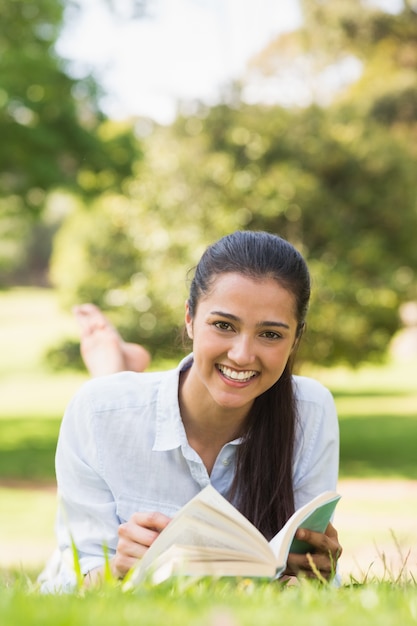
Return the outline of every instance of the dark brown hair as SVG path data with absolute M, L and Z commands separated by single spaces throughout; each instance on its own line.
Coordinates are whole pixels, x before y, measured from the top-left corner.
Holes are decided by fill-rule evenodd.
M 271 538 L 283 525 L 294 510 L 294 500 L 292 476 L 295 432 L 297 416 L 292 377 L 292 355 L 278 381 L 255 400 L 248 416 L 242 444 L 238 447 L 236 471 L 230 495 L 239 509 L 267 538 Z M 276 235 L 257 231 L 238 231 L 220 239 L 206 250 L 196 268 L 191 285 L 188 303 L 190 315 L 194 316 L 200 298 L 208 294 L 212 285 L 219 275 L 232 272 L 256 279 L 272 278 L 293 295 L 296 305 L 297 341 L 303 332 L 310 295 L 310 277 L 306 263 L 301 254 L 287 241 Z

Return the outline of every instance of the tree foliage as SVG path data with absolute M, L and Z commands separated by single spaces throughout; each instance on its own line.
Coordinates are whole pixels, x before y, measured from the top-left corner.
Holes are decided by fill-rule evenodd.
M 314 279 L 314 294 L 303 358 L 327 364 L 343 361 L 353 364 L 382 354 L 398 325 L 397 310 L 400 301 L 411 297 L 417 257 L 414 235 L 417 224 L 415 208 L 416 180 L 406 147 L 377 124 L 357 119 L 355 124 L 346 109 L 324 110 L 314 107 L 296 113 L 277 108 L 219 106 L 211 109 L 205 117 L 179 118 L 171 128 L 158 128 L 145 142 L 145 158 L 135 177 L 126 185 L 124 196 L 105 197 L 97 204 L 95 216 L 80 209 L 61 231 L 54 258 L 54 276 L 72 302 L 88 298 L 117 313 L 118 323 L 130 328 L 129 339 L 144 341 L 153 352 L 172 344 L 172 329 L 181 326 L 186 289 L 184 278 L 187 269 L 194 265 L 207 243 L 237 228 L 264 229 L 287 237 L 307 256 Z M 75 256 L 87 251 L 84 268 L 65 279 L 70 244 L 81 231 L 78 220 L 85 220 L 86 237 Z M 108 245 L 119 238 L 124 241 L 123 254 L 132 255 L 132 262 L 120 260 L 118 245 Z M 107 235 L 98 237 L 91 227 L 98 217 Z M 393 206 L 402 206 L 402 212 L 393 211 Z M 108 284 L 100 286 L 98 276 Z
M 72 78 L 62 60 L 57 57 L 54 47 L 62 23 L 64 3 L 58 0 L 41 0 L 35 3 L 21 0 L 1 3 L 0 18 L 2 25 L 0 40 L 0 97 L 1 101 L 0 120 L 1 145 L 0 154 L 0 196 L 18 195 L 21 199 L 22 208 L 34 212 L 39 211 L 46 192 L 57 186 L 67 185 L 81 190 L 85 194 L 101 192 L 118 184 L 130 172 L 131 160 L 135 155 L 131 132 L 106 132 L 104 117 L 97 105 L 97 87 L 93 80 Z
M 417 118 L 417 10 L 414 2 L 404 2 L 402 10 L 395 14 L 385 12 L 360 0 L 352 0 L 348 3 L 339 0 L 335 0 L 331 3 L 324 3 L 317 0 L 302 0 L 305 18 L 305 26 L 303 31 L 310 48 L 321 54 L 324 65 L 334 64 L 336 60 L 349 55 L 359 60 L 363 69 L 360 79 L 343 95 L 362 107 L 362 115 L 369 115 L 384 124 L 400 126 L 405 124 L 415 126 Z
M 49 232 L 46 223 L 42 229 L 37 223 L 42 216 L 48 194 L 55 188 L 66 188 L 80 194 L 86 199 L 95 197 L 109 189 L 120 189 L 122 181 L 131 171 L 131 164 L 139 157 L 139 147 L 130 127 L 110 122 L 101 112 L 98 105 L 99 88 L 91 77 L 79 78 L 73 77 L 65 61 L 57 56 L 55 46 L 63 21 L 65 4 L 62 0 L 40 0 L 36 2 L 21 0 L 0 3 L 0 233 L 3 245 L 0 254 L 0 284 L 7 282 L 7 274 L 14 269 L 36 265 L 41 257 L 30 258 L 27 251 L 41 248 L 35 236 L 45 234 L 47 243 L 54 231 Z

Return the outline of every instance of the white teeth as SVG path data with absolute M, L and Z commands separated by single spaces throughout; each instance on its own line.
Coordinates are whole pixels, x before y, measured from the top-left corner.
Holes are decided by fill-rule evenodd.
M 245 381 L 249 380 L 257 374 L 257 372 L 252 370 L 246 371 L 237 371 L 229 368 L 223 365 L 218 365 L 218 368 L 224 375 L 233 380 L 241 381 Z

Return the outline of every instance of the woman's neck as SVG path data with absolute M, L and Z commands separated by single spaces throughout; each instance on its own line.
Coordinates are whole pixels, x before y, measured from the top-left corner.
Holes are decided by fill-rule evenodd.
M 208 394 L 192 394 L 187 386 L 188 370 L 180 376 L 179 395 L 179 403 L 181 416 L 189 444 L 199 454 L 208 470 L 209 474 L 220 451 L 225 444 L 243 435 L 246 415 L 242 410 L 229 409 L 216 405 Z

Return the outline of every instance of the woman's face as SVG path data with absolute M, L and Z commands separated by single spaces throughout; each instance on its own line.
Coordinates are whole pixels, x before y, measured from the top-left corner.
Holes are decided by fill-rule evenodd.
M 240 409 L 246 414 L 255 398 L 271 387 L 281 376 L 295 343 L 297 325 L 294 296 L 272 278 L 253 279 L 237 273 L 220 274 L 213 284 L 210 292 L 199 300 L 193 319 L 187 305 L 185 319 L 188 334 L 193 341 L 194 362 L 189 372 L 187 383 L 189 390 L 203 399 L 207 393 L 217 406 L 229 409 Z

